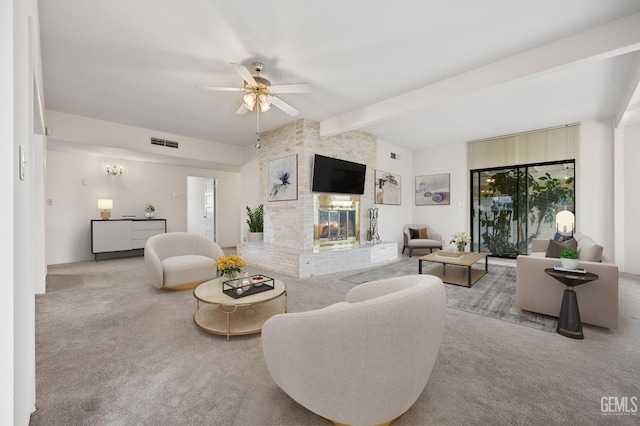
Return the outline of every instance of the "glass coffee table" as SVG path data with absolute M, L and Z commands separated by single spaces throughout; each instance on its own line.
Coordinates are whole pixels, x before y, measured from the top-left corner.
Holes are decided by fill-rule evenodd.
M 466 252 L 462 254 L 438 251 L 438 252 L 429 254 L 419 258 L 419 274 L 422 274 L 422 262 L 426 261 L 439 263 L 443 264 L 426 272 L 427 274 L 439 277 L 443 282 L 462 286 L 471 287 L 483 276 L 488 272 L 488 253 L 484 253 Z M 485 260 L 485 266 L 484 270 L 472 268 L 472 265 L 483 259 Z
M 204 282 L 194 289 L 193 293 L 197 303 L 194 319 L 195 324 L 203 330 L 212 334 L 225 335 L 228 341 L 230 336 L 260 333 L 266 320 L 277 314 L 287 312 L 287 294 L 286 285 L 281 281 L 274 278 L 274 289 L 239 298 L 234 298 L 224 293 L 221 277 L 210 281 Z M 277 300 L 284 296 L 284 302 Z

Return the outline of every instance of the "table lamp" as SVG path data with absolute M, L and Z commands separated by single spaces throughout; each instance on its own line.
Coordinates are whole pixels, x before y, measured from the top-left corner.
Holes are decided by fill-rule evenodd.
M 557 232 L 563 235 L 573 235 L 575 228 L 575 216 L 571 211 L 565 210 L 559 212 L 556 216 L 556 226 Z
M 110 211 L 112 210 L 113 206 L 113 201 L 109 199 L 99 199 L 98 202 L 98 207 L 101 211 L 101 219 L 104 220 L 109 220 L 110 216 Z

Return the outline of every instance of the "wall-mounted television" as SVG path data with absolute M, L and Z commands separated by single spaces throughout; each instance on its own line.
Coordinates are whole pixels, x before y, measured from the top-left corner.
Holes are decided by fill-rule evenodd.
M 313 169 L 312 192 L 352 194 L 363 194 L 365 186 L 366 165 L 349 161 L 324 156 L 315 154 Z

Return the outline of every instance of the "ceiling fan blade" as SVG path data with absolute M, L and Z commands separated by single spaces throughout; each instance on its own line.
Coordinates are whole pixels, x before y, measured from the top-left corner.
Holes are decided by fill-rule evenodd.
M 240 64 L 234 63 L 229 64 L 234 68 L 251 87 L 254 87 L 258 85 L 256 81 L 249 71 L 246 67 Z
M 278 98 L 275 96 L 270 96 L 271 103 L 286 113 L 292 116 L 297 116 L 300 112 L 282 100 Z
M 244 105 L 243 103 L 236 112 L 236 114 L 240 115 L 242 114 L 246 114 L 248 111 Z
M 305 83 L 300 83 L 296 84 L 275 85 L 271 86 L 272 93 L 307 93 L 311 92 L 311 88 Z
M 223 87 L 200 86 L 196 86 L 204 90 L 215 91 L 234 92 L 238 92 L 245 91 L 245 89 L 243 88 Z

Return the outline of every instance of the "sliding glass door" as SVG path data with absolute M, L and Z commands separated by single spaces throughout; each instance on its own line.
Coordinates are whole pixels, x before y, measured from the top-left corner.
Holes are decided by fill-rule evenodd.
M 519 254 L 529 254 L 532 238 L 552 238 L 555 233 L 555 216 L 558 211 L 566 209 L 574 212 L 575 195 L 574 160 L 561 162 L 521 165 L 470 171 L 471 186 L 471 216 L 472 242 L 474 251 L 487 252 L 500 257 L 515 257 Z

